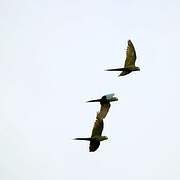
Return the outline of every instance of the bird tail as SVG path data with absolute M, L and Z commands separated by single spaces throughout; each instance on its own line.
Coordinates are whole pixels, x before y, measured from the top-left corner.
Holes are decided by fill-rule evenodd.
M 101 99 L 94 99 L 96 100 L 92 100 L 86 101 L 87 103 L 90 102 L 100 102 Z
M 90 141 L 92 139 L 90 138 L 75 138 L 72 140 L 83 140 Z
M 125 68 L 118 68 L 114 69 L 107 69 L 104 71 L 123 71 L 127 69 Z

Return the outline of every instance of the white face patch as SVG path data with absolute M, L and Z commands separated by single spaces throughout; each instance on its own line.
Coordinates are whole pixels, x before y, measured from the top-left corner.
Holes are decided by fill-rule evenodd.
M 111 94 L 109 94 L 105 95 L 107 99 L 112 99 L 115 94 L 113 93 Z

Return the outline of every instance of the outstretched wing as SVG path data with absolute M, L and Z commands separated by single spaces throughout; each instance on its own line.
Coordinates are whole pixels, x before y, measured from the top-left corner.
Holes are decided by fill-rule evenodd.
M 91 137 L 97 136 L 101 136 L 103 129 L 104 126 L 103 119 L 101 119 L 97 118 L 94 124 L 94 127 L 93 128 Z M 96 139 L 91 139 L 89 147 L 89 151 L 92 152 L 96 151 L 98 148 L 100 144 L 100 141 L 94 140 Z M 98 117 L 98 112 L 97 115 Z
M 97 113 L 96 119 L 100 119 L 101 120 L 102 119 L 103 120 L 106 116 L 109 110 L 111 105 L 110 105 L 109 101 L 108 103 L 102 104 L 100 110 L 101 111 Z
M 108 103 L 102 104 L 99 112 L 97 112 L 96 121 L 95 121 L 91 136 L 91 137 L 95 137 L 96 135 L 96 137 L 101 136 L 104 126 L 104 124 L 103 120 L 106 116 L 109 110 L 110 106 L 111 106 L 109 102 Z M 90 142 L 89 151 L 92 152 L 97 150 L 100 144 L 100 141 L 99 141 L 92 139 Z
M 111 105 L 109 104 L 111 103 L 108 103 L 101 105 L 100 111 L 98 113 L 97 111 L 96 122 L 95 120 L 94 126 L 93 128 L 91 137 L 96 136 L 101 136 L 103 130 L 104 124 L 103 120 L 106 116 L 108 112 Z
M 131 41 L 132 40 L 128 40 L 128 45 L 126 53 L 126 58 L 124 67 L 126 68 L 127 67 L 131 66 L 135 66 L 136 56 L 135 48 L 134 47 Z
M 92 137 L 97 136 L 101 136 L 103 129 L 104 125 L 103 120 L 104 119 L 96 118 L 96 121 L 95 121 L 91 136 Z M 98 117 L 98 112 L 97 115 Z

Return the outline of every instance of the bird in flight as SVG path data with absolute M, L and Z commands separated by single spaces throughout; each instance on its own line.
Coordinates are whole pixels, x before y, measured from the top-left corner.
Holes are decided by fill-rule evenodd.
M 108 139 L 108 137 L 106 136 L 102 136 L 102 132 L 104 127 L 104 123 L 103 120 L 106 116 L 110 108 L 110 102 L 117 101 L 118 101 L 118 98 L 114 97 L 114 94 L 107 94 L 109 95 L 104 95 L 101 99 L 91 100 L 86 102 L 100 102 L 101 107 L 99 112 L 97 112 L 96 119 L 92 132 L 91 137 L 85 138 L 76 138 L 73 140 L 83 140 L 90 141 L 89 150 L 89 152 L 93 152 L 97 150 L 100 145 L 100 142 Z
M 140 68 L 136 66 L 135 67 L 136 55 L 135 49 L 132 42 L 130 41 L 132 40 L 128 40 L 128 46 L 126 52 L 126 58 L 125 63 L 123 68 L 109 69 L 105 70 L 108 71 L 122 71 L 119 76 L 123 76 L 128 74 L 132 72 L 133 71 L 140 71 Z

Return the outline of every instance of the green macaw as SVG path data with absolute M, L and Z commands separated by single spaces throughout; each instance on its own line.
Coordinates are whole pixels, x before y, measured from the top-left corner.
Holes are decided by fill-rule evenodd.
M 130 41 L 132 40 L 128 40 L 128 45 L 126 53 L 126 58 L 124 66 L 124 68 L 108 69 L 105 71 L 122 71 L 119 76 L 123 76 L 128 74 L 132 72 L 133 71 L 140 71 L 140 68 L 136 66 L 135 67 L 136 55 L 135 49 L 132 42 Z
M 102 133 L 104 125 L 103 119 L 105 118 L 110 108 L 110 102 L 114 101 L 118 101 L 118 98 L 114 97 L 113 98 L 114 94 L 109 94 L 104 96 L 100 99 L 92 100 L 86 102 L 100 102 L 101 106 L 100 110 L 101 111 L 97 112 L 96 121 L 95 121 L 91 136 L 92 137 L 86 138 L 76 138 L 73 140 L 83 140 L 90 141 L 89 150 L 89 152 L 93 152 L 97 150 L 100 145 L 100 142 L 108 139 L 108 137 L 106 136 L 102 136 Z

